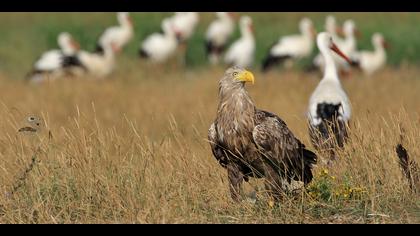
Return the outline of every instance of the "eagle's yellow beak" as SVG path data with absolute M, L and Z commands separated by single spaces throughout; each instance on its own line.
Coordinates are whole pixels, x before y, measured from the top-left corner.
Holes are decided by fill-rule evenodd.
M 238 75 L 237 80 L 245 82 L 252 82 L 250 83 L 254 84 L 254 76 L 251 72 L 247 71 L 246 71 L 242 72 L 242 73 Z

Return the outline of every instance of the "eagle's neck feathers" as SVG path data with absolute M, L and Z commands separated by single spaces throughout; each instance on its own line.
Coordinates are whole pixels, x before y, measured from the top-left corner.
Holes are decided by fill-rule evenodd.
M 252 131 L 254 127 L 254 118 L 256 109 L 250 97 L 242 84 L 234 84 L 236 85 L 225 87 L 221 86 L 219 95 L 220 97 L 220 101 L 218 109 L 218 117 L 217 119 L 220 138 L 227 140 L 232 140 L 243 139 L 244 136 L 252 135 Z

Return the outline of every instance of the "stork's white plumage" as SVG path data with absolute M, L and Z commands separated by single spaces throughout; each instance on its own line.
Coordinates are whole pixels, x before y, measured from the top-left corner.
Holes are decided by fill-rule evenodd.
M 171 18 L 174 30 L 177 38 L 179 42 L 184 42 L 191 38 L 197 25 L 199 21 L 199 14 L 196 12 L 176 12 L 174 16 Z
M 48 76 L 52 79 L 58 78 L 62 73 L 66 65 L 63 64 L 63 57 L 68 56 L 73 56 L 81 48 L 78 42 L 74 40 L 70 34 L 66 32 L 63 32 L 58 35 L 57 41 L 60 49 L 49 50 L 41 55 L 34 64 L 33 67 L 32 72 L 30 72 L 27 78 L 33 82 L 42 82 L 45 78 L 46 73 L 52 76 Z M 51 74 L 52 73 L 56 74 L 53 77 Z
M 80 44 L 67 32 L 63 32 L 59 34 L 58 39 L 58 44 L 64 55 L 74 55 L 79 49 L 80 51 Z
M 346 129 L 347 123 L 351 116 L 351 106 L 346 93 L 342 87 L 337 72 L 337 70 L 332 53 L 334 51 L 349 62 L 351 62 L 349 58 L 341 52 L 335 44 L 332 37 L 329 33 L 324 32 L 317 35 L 317 45 L 325 61 L 325 67 L 324 76 L 311 96 L 309 102 L 308 117 L 310 125 L 310 136 L 315 147 L 319 148 L 321 143 L 327 143 L 329 138 L 329 127 L 331 127 L 336 139 L 337 143 L 342 146 L 347 135 Z
M 231 45 L 227 52 L 225 56 L 225 63 L 231 66 L 239 66 L 245 68 L 252 66 L 254 61 L 255 47 L 255 41 L 253 31 L 253 24 L 252 19 L 248 16 L 242 16 L 240 20 L 240 27 L 241 37 Z
M 120 25 L 111 27 L 105 30 L 103 34 L 101 36 L 99 40 L 99 44 L 102 46 L 110 41 L 115 45 L 115 48 L 117 52 L 121 51 L 124 46 L 133 38 L 133 23 L 129 13 L 127 12 L 121 12 L 117 13 L 117 19 Z
M 40 58 L 34 63 L 34 69 L 40 71 L 51 71 L 62 68 L 61 67 L 61 59 L 63 55 L 63 51 L 62 50 L 54 49 L 55 50 L 50 50 L 42 54 Z
M 286 59 L 298 59 L 303 58 L 308 56 L 312 53 L 314 42 L 315 34 L 315 30 L 313 24 L 311 20 L 307 18 L 303 18 L 299 23 L 300 35 L 292 35 L 281 37 L 276 44 L 272 46 L 263 62 L 263 71 L 267 71 L 270 67 Z
M 172 22 L 171 18 L 167 18 L 162 21 L 162 26 L 163 34 L 159 33 L 155 33 L 147 37 L 141 44 L 139 53 L 141 57 L 149 59 L 153 62 L 159 63 L 164 62 L 174 55 L 176 51 L 177 45 L 177 41 L 175 33 Z
M 48 51 L 42 54 L 40 58 L 36 61 L 34 65 L 34 69 L 41 71 L 50 71 L 61 68 L 61 59 L 63 55 L 74 55 L 80 48 L 79 44 L 74 40 L 70 34 L 66 32 L 63 32 L 59 34 L 57 41 L 60 49 L 56 49 Z
M 374 51 L 363 51 L 357 52 L 352 55 L 352 59 L 356 62 L 362 71 L 367 75 L 371 75 L 378 70 L 385 66 L 387 57 L 386 53 L 385 48 L 387 48 L 387 44 L 383 36 L 379 33 L 375 33 L 372 37 L 372 44 L 374 48 Z
M 225 49 L 228 42 L 234 31 L 234 20 L 231 13 L 223 12 L 217 12 L 216 14 L 218 18 L 211 23 L 207 29 L 205 38 L 206 40 L 206 50 L 209 61 L 213 64 L 219 63 L 219 58 Z
M 93 53 L 85 51 L 78 51 L 77 58 L 80 62 L 82 67 L 85 68 L 89 75 L 93 76 L 95 78 L 100 79 L 104 78 L 110 74 L 114 70 L 115 66 L 115 53 L 117 50 L 117 46 L 114 45 L 114 42 L 110 41 L 104 41 L 101 52 L 95 52 Z

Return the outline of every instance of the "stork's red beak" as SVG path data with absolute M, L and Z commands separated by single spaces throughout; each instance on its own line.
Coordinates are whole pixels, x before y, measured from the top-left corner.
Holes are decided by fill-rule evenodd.
M 384 40 L 383 39 L 382 44 L 385 49 L 389 49 L 390 48 L 390 44 L 386 41 Z
M 334 44 L 336 43 L 332 43 L 331 47 L 329 48 L 332 50 L 344 59 L 350 64 L 353 62 Z
M 311 33 L 313 37 L 316 37 L 317 36 L 317 32 L 315 28 L 315 27 L 312 26 L 310 30 L 311 30 Z
M 342 36 L 344 36 L 344 32 L 342 28 L 341 27 L 337 27 L 336 30 L 337 35 Z
M 232 19 L 236 20 L 240 17 L 239 16 L 237 13 L 233 12 L 228 12 L 228 14 Z
M 127 19 L 130 25 L 133 25 L 133 21 L 131 17 L 129 16 L 127 16 Z
M 255 31 L 254 32 L 254 27 L 252 23 L 250 25 L 249 23 L 249 28 L 250 32 L 254 33 Z
M 111 47 L 115 54 L 116 52 L 117 54 L 122 50 L 113 42 L 111 43 Z
M 79 50 L 80 48 L 80 44 L 76 41 L 73 39 L 72 38 L 70 42 L 72 46 L 75 50 Z
M 355 33 L 356 38 L 361 38 L 362 34 L 361 35 L 360 29 L 359 31 L 356 27 L 354 30 L 354 35 Z
M 181 34 L 183 33 L 177 30 L 175 31 L 175 35 L 178 41 L 181 41 L 182 40 L 182 36 L 184 36 Z

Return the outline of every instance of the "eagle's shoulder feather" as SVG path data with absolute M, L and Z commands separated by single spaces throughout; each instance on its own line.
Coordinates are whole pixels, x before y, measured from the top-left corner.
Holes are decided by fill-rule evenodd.
M 272 149 L 293 150 L 299 149 L 300 146 L 303 145 L 293 134 L 289 129 L 286 124 L 281 118 L 274 114 L 266 111 L 258 110 L 257 109 L 255 123 L 256 125 L 253 130 L 253 134 L 254 142 L 260 147 L 268 151 L 281 151 L 279 150 L 274 150 Z
M 295 180 L 302 180 L 305 184 L 305 185 L 311 181 L 313 177 L 311 170 L 313 166 L 317 162 L 317 158 L 316 154 L 306 148 L 304 144 L 298 139 L 297 139 L 289 129 L 284 121 L 274 114 L 264 111 L 257 110 L 255 118 L 256 125 L 253 130 L 253 138 L 255 143 L 258 147 L 263 155 L 276 163 L 283 163 L 287 165 L 287 169 L 292 170 L 293 174 L 289 176 Z

